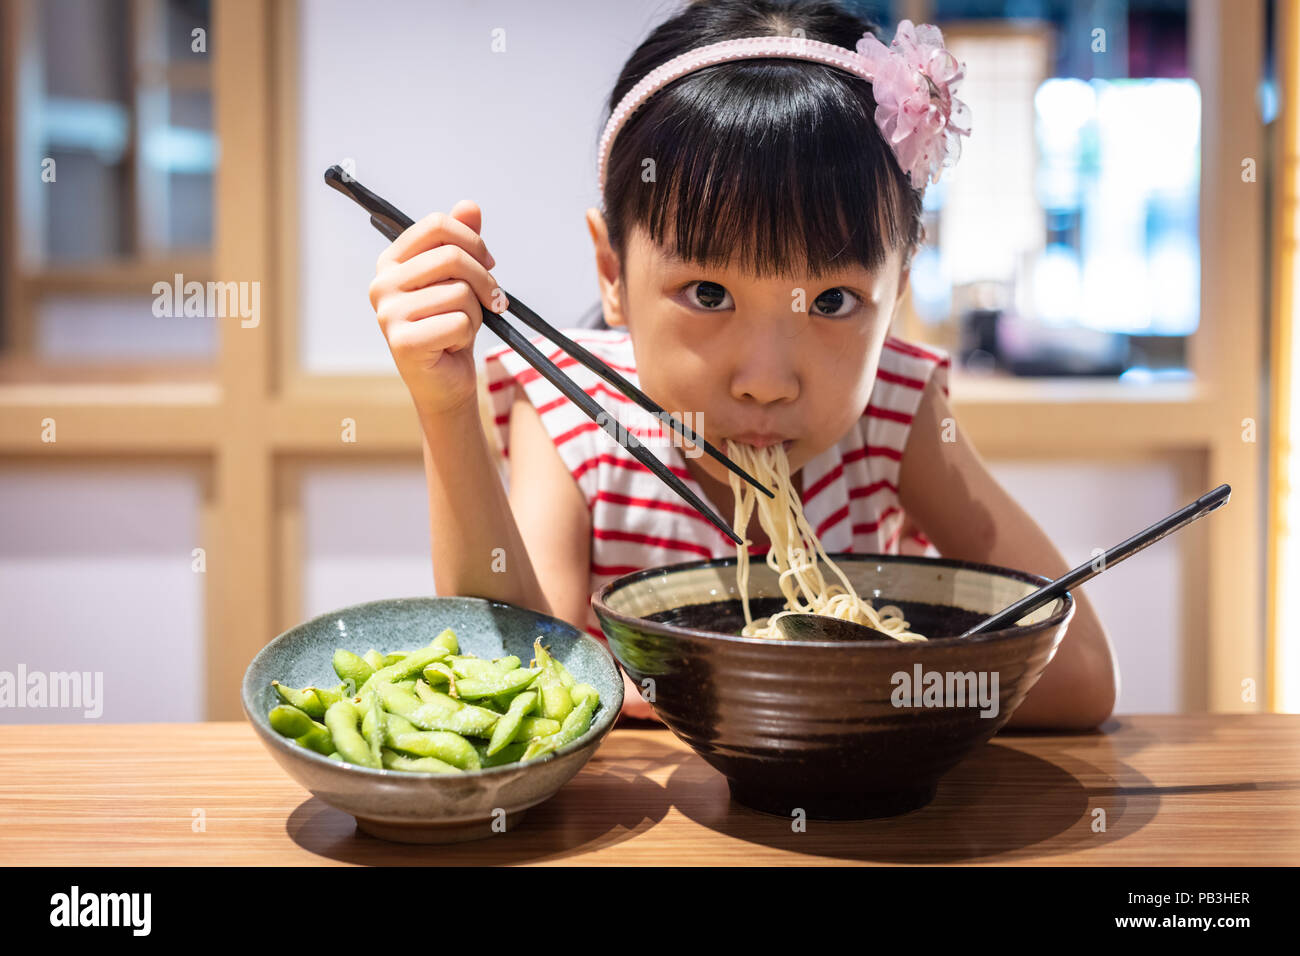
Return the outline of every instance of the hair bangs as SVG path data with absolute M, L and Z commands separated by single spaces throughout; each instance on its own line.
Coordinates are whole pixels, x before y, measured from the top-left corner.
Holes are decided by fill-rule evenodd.
M 688 75 L 656 94 L 629 122 L 616 141 L 607 172 L 607 196 L 618 197 L 606 211 L 612 243 L 621 255 L 635 226 L 678 259 L 713 267 L 731 266 L 762 276 L 821 276 L 858 265 L 874 271 L 897 247 L 908 247 L 916 238 L 912 224 L 918 203 L 875 125 L 870 84 L 828 66 L 802 61 L 753 60 L 722 64 Z

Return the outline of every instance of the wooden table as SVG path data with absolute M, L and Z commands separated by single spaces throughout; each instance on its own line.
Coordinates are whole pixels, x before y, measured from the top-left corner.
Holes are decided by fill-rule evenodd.
M 795 832 L 790 822 L 731 803 L 724 779 L 666 730 L 616 728 L 584 770 L 549 802 L 531 809 L 517 830 L 474 843 L 437 847 L 389 844 L 356 831 L 352 818 L 315 800 L 277 766 L 246 724 L 0 726 L 0 865 L 439 864 L 907 864 L 1300 865 L 1300 715 L 1126 716 L 1089 735 L 1000 735 L 948 775 L 932 805 L 901 817 L 863 822 L 808 822 L 806 832 Z

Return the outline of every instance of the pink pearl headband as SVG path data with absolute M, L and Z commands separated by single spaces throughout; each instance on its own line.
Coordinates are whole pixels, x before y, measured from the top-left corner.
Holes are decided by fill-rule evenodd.
M 599 141 L 597 177 L 603 193 L 607 158 L 615 137 L 635 111 L 663 86 L 692 72 L 719 63 L 743 59 L 772 57 L 805 60 L 833 66 L 873 83 L 876 102 L 875 121 L 915 189 L 923 188 L 927 182 L 937 182 L 942 168 L 954 165 L 960 154 L 960 136 L 970 135 L 970 114 L 967 106 L 953 95 L 965 69 L 944 46 L 940 29 L 931 25 L 913 26 L 911 21 L 903 19 L 889 48 L 868 32 L 856 43 L 856 52 L 834 44 L 791 36 L 757 36 L 728 40 L 693 49 L 670 60 L 648 74 L 628 92 L 613 111 Z

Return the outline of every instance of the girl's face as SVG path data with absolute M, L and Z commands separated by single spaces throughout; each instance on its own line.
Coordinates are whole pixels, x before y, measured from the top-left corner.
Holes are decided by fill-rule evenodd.
M 708 268 L 676 260 L 639 228 L 631 234 L 622 273 L 606 239 L 602 216 L 593 208 L 587 218 L 595 242 L 606 323 L 630 330 L 641 387 L 648 395 L 726 453 L 726 439 L 763 446 L 763 436 L 785 442 L 792 473 L 843 438 L 864 413 L 874 382 L 879 354 L 906 282 L 901 251 L 896 249 L 882 267 L 872 272 L 853 262 L 816 280 L 809 276 L 763 277 L 731 268 Z M 687 443 L 682 450 L 706 474 L 727 486 L 729 471 Z

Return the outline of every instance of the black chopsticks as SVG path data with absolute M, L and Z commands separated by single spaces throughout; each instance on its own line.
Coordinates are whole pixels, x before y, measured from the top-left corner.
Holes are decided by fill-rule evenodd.
M 614 439 L 736 544 L 743 544 L 742 540 L 707 503 L 702 500 L 590 396 L 572 381 L 525 337 L 498 314 L 483 308 L 483 323 L 512 348 Z M 515 315 L 526 325 L 545 336 L 586 367 L 604 379 L 642 408 L 672 426 L 676 432 L 697 445 L 733 472 L 769 497 L 774 497 L 773 493 L 690 428 L 656 404 L 643 392 L 594 355 L 562 334 L 525 305 L 514 295 L 502 289 L 509 303 L 506 311 Z M 413 220 L 335 165 L 325 171 L 325 183 L 350 198 L 371 214 L 370 221 L 381 234 L 392 241 L 413 224 Z

